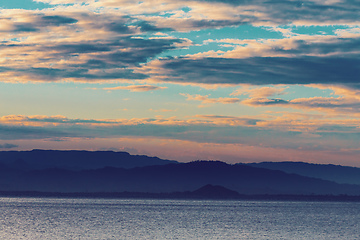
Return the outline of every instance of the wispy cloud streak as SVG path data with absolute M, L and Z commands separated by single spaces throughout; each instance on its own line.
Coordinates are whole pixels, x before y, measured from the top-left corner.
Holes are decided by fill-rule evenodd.
M 150 85 L 132 85 L 130 86 L 121 86 L 108 88 L 104 88 L 104 90 L 129 90 L 133 92 L 144 92 L 156 90 L 166 89 L 168 87 L 162 87 Z

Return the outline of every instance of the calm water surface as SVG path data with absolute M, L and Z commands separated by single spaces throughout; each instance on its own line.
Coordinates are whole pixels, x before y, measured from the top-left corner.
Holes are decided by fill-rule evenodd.
M 100 199 L 66 199 L 44 198 L 0 198 L 0 239 L 8 240 L 13 239 L 151 239 L 359 239 L 360 233 L 360 203 L 328 202 L 294 202 L 250 201 L 212 201 L 168 200 Z

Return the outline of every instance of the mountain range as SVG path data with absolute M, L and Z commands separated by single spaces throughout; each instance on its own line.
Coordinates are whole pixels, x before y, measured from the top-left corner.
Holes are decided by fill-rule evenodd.
M 166 160 L 155 157 L 151 157 L 143 155 L 131 155 L 126 152 L 102 151 L 83 151 L 73 150 L 67 151 L 34 149 L 30 151 L 0 151 L 0 164 L 2 164 L 13 169 L 24 170 L 38 170 L 52 168 L 59 168 L 69 170 L 76 170 L 74 171 L 82 170 L 97 169 L 109 166 L 123 168 L 129 168 L 153 165 L 162 165 L 172 163 L 177 163 L 176 161 Z
M 287 173 L 291 173 L 309 177 L 318 178 L 326 180 L 333 181 L 339 183 L 356 184 L 360 185 L 360 168 L 345 166 L 329 164 L 317 164 L 301 162 L 263 162 L 259 163 L 252 163 L 246 164 L 249 166 L 274 170 L 279 170 Z
M 360 195 L 360 185 L 336 182 L 343 171 L 348 170 L 348 167 L 337 166 L 338 172 L 334 171 L 327 175 L 322 172 L 328 165 L 321 166 L 302 163 L 295 163 L 300 166 L 315 167 L 320 174 L 316 175 L 316 170 L 307 171 L 307 176 L 301 172 L 294 173 L 289 170 L 269 169 L 271 164 L 253 164 L 237 164 L 233 165 L 218 161 L 198 161 L 185 163 L 144 156 L 133 155 L 123 152 L 99 151 L 92 152 L 86 151 L 68 151 L 34 150 L 18 152 L 14 151 L 0 152 L 0 191 L 28 191 L 74 193 L 79 192 L 84 193 L 105 192 L 109 193 L 122 192 L 166 193 L 177 192 L 195 192 L 207 185 L 214 186 L 220 186 L 228 191 L 233 191 L 242 194 L 282 194 L 305 195 Z M 212 193 L 217 192 L 221 195 L 222 188 L 212 188 Z M 328 176 L 328 179 L 321 179 L 322 176 Z M 280 162 L 273 165 L 282 166 Z M 350 169 L 359 171 L 358 168 Z M 206 189 L 201 194 L 206 194 Z M 296 170 L 296 165 L 292 168 Z

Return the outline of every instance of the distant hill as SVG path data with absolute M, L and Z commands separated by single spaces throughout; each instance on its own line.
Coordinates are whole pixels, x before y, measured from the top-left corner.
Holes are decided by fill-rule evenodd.
M 195 161 L 197 162 L 138 167 L 129 169 L 109 167 L 98 169 L 77 171 L 57 168 L 34 170 L 16 170 L 6 176 L 0 175 L 1 179 L 0 191 L 30 191 L 53 192 L 134 192 L 163 193 L 195 191 L 208 184 L 221 186 L 241 194 L 313 194 L 321 195 L 332 194 L 337 195 L 341 194 L 356 195 L 360 195 L 360 186 L 345 184 L 339 184 L 324 180 L 306 177 L 294 174 L 290 174 L 280 171 L 254 167 L 243 165 L 230 165 L 222 162 L 208 161 Z M 207 188 L 201 190 L 202 194 L 206 194 Z M 230 193 L 223 189 L 219 189 L 219 192 Z
M 102 151 L 74 151 L 76 150 L 69 151 L 47 150 L 34 150 L 30 151 L 0 151 L 0 166 L 4 165 L 10 168 L 18 170 L 38 170 L 50 168 L 59 168 L 69 170 L 82 170 L 97 169 L 106 167 L 129 168 L 154 165 L 162 165 L 172 163 L 176 163 L 176 161 L 165 160 L 154 157 L 150 157 L 142 155 L 131 155 L 126 152 Z
M 191 197 L 195 198 L 199 198 L 212 199 L 210 198 L 217 199 L 235 199 L 240 197 L 240 194 L 237 192 L 226 188 L 222 186 L 208 184 L 194 191 L 190 192 L 189 192 L 188 196 Z M 187 193 L 183 194 L 184 195 Z
M 360 168 L 344 166 L 328 164 L 316 164 L 300 162 L 263 162 L 259 163 L 254 163 L 246 164 L 249 166 L 283 171 L 287 173 L 292 173 L 304 176 L 322 179 L 332 181 L 339 183 L 356 184 L 360 185 Z

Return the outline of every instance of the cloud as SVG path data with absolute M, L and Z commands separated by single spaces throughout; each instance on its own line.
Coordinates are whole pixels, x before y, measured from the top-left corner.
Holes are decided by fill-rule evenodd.
M 64 16 L 54 15 L 49 15 L 47 16 L 42 16 L 40 17 L 40 21 L 37 22 L 39 22 L 43 25 L 48 26 L 52 25 L 54 26 L 58 26 L 66 24 L 71 24 L 79 22 L 76 19 Z
M 21 126 L 24 122 L 26 125 L 33 126 L 42 126 L 45 124 L 55 125 L 60 124 L 113 124 L 117 121 L 105 120 L 81 119 L 70 119 L 64 116 L 59 115 L 55 116 L 51 116 L 35 115 L 31 116 L 17 115 L 6 115 L 8 116 L 4 116 L 0 117 L 0 123 L 1 123 L 9 125 L 17 125 Z
M 149 109 L 149 111 L 158 112 L 174 112 L 178 110 L 176 108 L 175 110 L 169 109 Z
M 277 99 L 259 98 L 253 98 L 255 99 L 251 99 L 243 100 L 242 103 L 243 104 L 254 106 L 271 106 L 280 105 L 285 106 L 289 104 L 289 101 L 288 101 L 281 99 Z
M 130 90 L 132 92 L 144 92 L 156 90 L 166 89 L 168 87 L 163 87 L 148 85 L 132 85 L 130 86 L 121 86 L 109 88 L 102 88 L 105 90 Z
M 300 57 L 296 58 L 278 57 L 254 57 L 243 59 L 211 58 L 196 59 L 180 58 L 153 62 L 150 68 L 158 69 L 152 74 L 164 75 L 158 81 L 171 82 L 181 82 L 211 84 L 249 84 L 253 85 L 288 84 L 341 84 L 355 86 L 359 84 L 358 77 L 360 74 L 360 58 L 356 57 Z
M 351 89 L 353 88 L 339 85 L 330 85 L 312 84 L 314 85 L 309 85 L 308 87 L 320 89 L 322 90 L 327 89 L 333 91 L 333 95 L 336 95 L 341 96 L 348 99 L 360 100 L 360 90 L 356 89 Z
M 303 98 L 291 100 L 290 103 L 293 107 L 298 108 L 310 109 L 320 111 L 327 112 L 335 114 L 348 114 L 350 113 L 360 117 L 359 111 L 360 113 L 360 103 L 359 99 L 348 98 L 344 97 L 340 97 L 336 98 L 332 97 L 328 98 L 324 97 L 313 97 L 311 98 Z
M 355 90 L 343 87 L 335 86 L 313 85 L 309 85 L 312 87 L 322 89 L 329 89 L 333 90 L 333 95 L 340 95 L 337 97 L 320 97 L 298 98 L 293 99 L 289 100 L 285 100 L 278 98 L 269 98 L 265 96 L 249 97 L 251 98 L 246 99 L 241 102 L 243 104 L 257 107 L 274 106 L 307 110 L 318 111 L 333 115 L 346 115 L 351 114 L 355 117 L 359 117 L 360 107 L 360 90 Z
M 4 12 L 0 12 L 0 16 L 5 16 L 0 20 L 2 20 L 2 24 L 0 28 L 0 32 L 16 32 L 14 33 L 26 32 L 35 34 L 43 29 L 47 29 L 53 27 L 58 27 L 60 26 L 74 24 L 78 22 L 78 20 L 74 18 L 60 15 L 47 15 L 33 11 L 34 12 L 29 11 L 15 10 L 9 9 L 7 14 Z
M 0 71 L 1 80 L 18 82 L 25 81 L 107 81 L 129 79 L 160 79 L 173 82 L 236 84 L 245 83 L 258 85 L 270 83 L 276 84 L 319 83 L 335 83 L 335 77 L 339 81 L 352 81 L 358 73 L 359 52 L 357 47 L 360 43 L 357 31 L 337 32 L 338 36 L 326 37 L 297 35 L 287 39 L 277 39 L 238 40 L 237 43 L 230 39 L 210 40 L 206 42 L 230 43 L 235 44 L 235 49 L 225 52 L 214 52 L 210 55 L 217 58 L 204 57 L 208 53 L 200 53 L 196 55 L 164 60 L 156 63 L 153 60 L 171 50 L 187 47 L 193 44 L 190 40 L 171 37 L 154 38 L 149 35 L 159 32 L 188 31 L 246 24 L 264 25 L 273 24 L 286 24 L 304 19 L 303 14 L 310 21 L 331 21 L 339 20 L 336 24 L 355 24 L 351 16 L 360 5 L 354 1 L 330 2 L 309 1 L 298 6 L 294 1 L 176 1 L 168 0 L 159 5 L 157 0 L 147 0 L 137 3 L 122 0 L 78 1 L 42 1 L 53 4 L 86 3 L 81 5 L 57 6 L 52 9 L 28 11 L 17 9 L 9 9 L 0 12 L 2 23 L 0 27 L 0 35 L 3 40 L 0 44 L 0 53 L 3 58 Z M 188 6 L 189 11 L 183 11 L 183 6 Z M 329 20 L 337 14 L 340 18 Z M 323 15 L 330 10 L 333 14 Z M 338 68 L 332 67 L 339 64 Z
M 307 1 L 303 2 L 288 0 L 281 1 L 271 0 L 259 0 L 251 1 L 233 0 L 235 1 L 222 0 L 174 1 L 176 0 L 161 1 L 164 7 L 160 7 L 159 1 L 153 0 L 142 1 L 136 8 L 128 9 L 132 13 L 149 12 L 168 11 L 172 10 L 175 14 L 169 17 L 170 24 L 179 30 L 181 27 L 189 25 L 196 29 L 196 27 L 209 28 L 223 26 L 239 25 L 244 23 L 258 25 L 284 25 L 288 24 L 301 25 L 319 25 L 342 24 L 359 24 L 357 13 L 360 9 L 360 4 L 355 0 L 333 1 Z M 159 4 L 159 9 L 150 7 L 144 8 L 152 4 Z M 187 6 L 189 11 L 185 13 L 180 10 L 183 6 Z M 100 1 L 96 4 L 105 6 L 108 1 Z M 166 26 L 166 22 L 159 19 L 159 25 Z M 117 8 L 125 2 L 116 1 Z
M 181 93 L 179 94 L 186 97 L 188 101 L 201 101 L 202 104 L 212 104 L 216 103 L 227 104 L 231 104 L 240 102 L 240 99 L 238 98 L 226 98 L 222 97 L 216 98 L 209 98 L 209 96 L 208 95 L 204 95 L 206 96 L 195 94 L 197 95 L 193 95 Z
M 10 140 L 33 139 L 48 139 L 56 137 L 77 137 L 77 134 L 73 133 L 70 131 L 64 131 L 64 129 L 60 129 L 45 127 L 32 126 L 10 125 L 6 125 L 0 124 L 0 133 L 1 139 L 6 140 Z
M 7 143 L 3 143 L 5 144 L 0 144 L 0 149 L 7 149 L 20 147 L 18 145 Z
M 308 35 L 304 34 L 300 35 L 297 34 L 293 36 L 291 35 L 281 39 L 246 39 L 242 40 L 238 39 L 207 39 L 203 44 L 214 43 L 229 44 L 234 47 L 234 50 L 223 52 L 222 57 L 240 59 L 238 58 L 261 57 L 299 57 L 306 56 L 331 57 L 338 56 L 342 57 L 346 56 L 353 57 L 360 53 L 356 46 L 360 44 L 360 34 L 353 34 L 350 38 L 347 34 L 338 32 L 340 34 L 335 36 L 329 35 Z
M 146 21 L 141 21 L 137 23 L 137 26 L 139 26 L 141 31 L 146 32 L 161 32 L 174 31 L 174 29 L 170 28 L 160 28 L 153 25 L 150 22 Z
M 76 10 L 75 9 L 54 9 L 53 14 L 49 14 L 49 11 L 28 11 L 11 9 L 5 12 L 0 12 L 3 22 L 0 28 L 0 35 L 4 40 L 0 42 L 0 53 L 2 57 L 0 72 L 1 80 L 18 82 L 25 81 L 58 81 L 62 80 L 85 81 L 117 80 L 128 79 L 143 79 L 149 77 L 145 74 L 135 73 L 134 69 L 145 63 L 161 53 L 187 45 L 187 40 L 167 37 L 159 38 L 144 38 L 140 35 L 150 29 L 150 23 L 143 21 L 134 22 L 130 17 L 119 14 L 97 14 L 93 12 L 84 10 Z M 153 27 L 152 32 L 157 27 Z
M 323 1 L 311 0 L 302 2 L 289 0 L 278 1 L 274 0 L 256 0 L 252 1 L 234 0 L 199 0 L 195 1 L 181 0 L 146 0 L 135 3 L 133 1 L 117 0 L 101 0 L 97 1 L 83 0 L 36 0 L 39 2 L 54 4 L 63 4 L 86 3 L 90 7 L 110 9 L 117 9 L 132 15 L 136 15 L 164 12 L 171 12 L 175 16 L 165 16 L 168 18 L 192 18 L 198 21 L 207 19 L 220 20 L 240 20 L 249 22 L 253 24 L 276 24 L 280 25 L 289 24 L 306 24 L 310 25 L 317 24 L 332 24 L 335 22 L 345 24 L 349 24 L 358 22 L 358 12 L 360 9 L 360 4 L 355 0 L 329 1 Z M 189 10 L 185 12 L 181 10 L 186 5 Z M 210 21 L 209 25 L 213 24 Z
M 229 95 L 234 96 L 243 95 L 247 95 L 251 98 L 265 98 L 272 97 L 276 95 L 282 95 L 286 94 L 285 91 L 287 87 L 257 87 L 245 85 L 241 87 L 243 88 L 238 89 Z
M 360 52 L 357 47 L 360 43 L 360 39 L 358 35 L 354 38 L 343 38 L 339 36 L 312 36 L 306 35 L 280 39 L 254 40 L 237 40 L 233 39 L 211 40 L 205 42 L 231 43 L 238 47 L 233 50 L 211 54 L 210 52 L 169 59 L 154 60 L 137 71 L 149 74 L 159 81 L 182 83 L 205 84 L 224 84 L 275 85 L 288 84 L 292 85 L 301 84 L 334 84 L 345 85 L 352 88 L 359 88 L 358 76 L 360 75 L 359 58 Z M 260 91 L 275 91 L 270 89 L 263 89 Z M 247 92 L 254 95 L 256 91 Z
M 259 119 L 258 119 L 242 117 L 227 116 L 219 115 L 196 115 L 196 117 L 207 119 L 211 120 L 212 123 L 217 124 L 236 125 L 243 125 L 247 126 L 252 125 L 257 125 L 257 123 L 263 121 Z
M 238 144 L 249 146 L 258 146 L 285 149 L 296 149 L 300 147 L 307 148 L 316 145 L 318 150 L 335 149 L 353 149 L 357 147 L 360 139 L 360 131 L 358 127 L 358 119 L 333 120 L 317 118 L 312 119 L 305 115 L 287 115 L 272 119 L 263 120 L 249 117 L 242 117 L 211 115 L 199 115 L 185 120 L 173 118 L 150 118 L 125 120 L 127 119 L 110 119 L 106 120 L 69 119 L 65 117 L 31 116 L 5 116 L 0 119 L 0 138 L 4 140 L 41 140 L 64 139 L 71 141 L 71 139 L 104 139 L 130 137 L 140 138 L 151 138 L 188 141 L 199 143 Z M 310 137 L 305 133 L 310 133 L 318 137 Z

